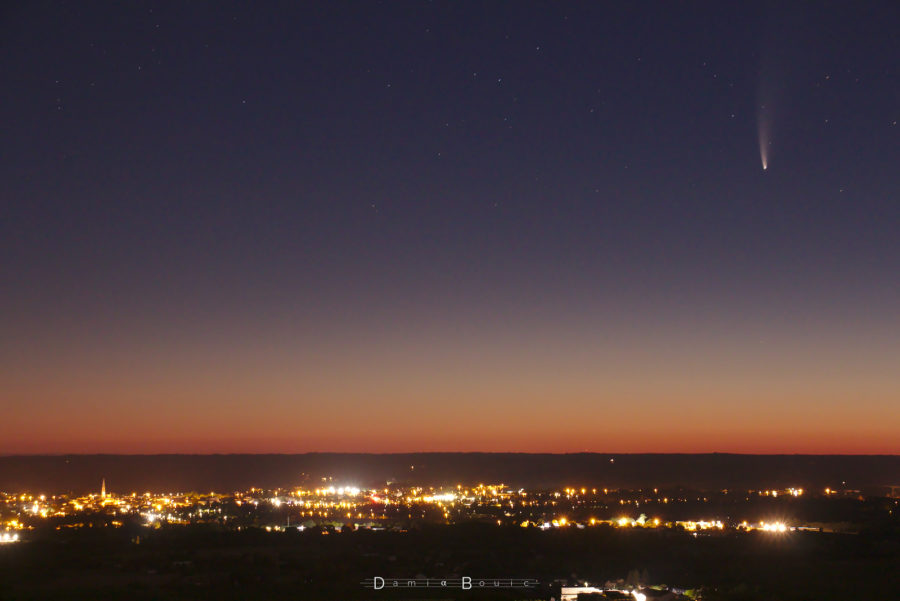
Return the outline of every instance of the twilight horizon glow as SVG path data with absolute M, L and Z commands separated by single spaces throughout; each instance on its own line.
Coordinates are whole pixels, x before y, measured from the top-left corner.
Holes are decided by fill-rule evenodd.
M 778 88 L 777 168 L 768 169 L 771 120 L 761 112 L 759 44 L 774 18 L 751 6 L 621 7 L 599 5 L 483 6 L 455 3 L 252 6 L 225 1 L 214 15 L 198 6 L 21 6 L 0 23 L 5 140 L 0 176 L 6 182 L 0 230 L 0 403 L 0 453 L 148 453 L 504 451 L 572 452 L 900 453 L 900 205 L 898 84 L 890 58 L 900 55 L 900 42 L 890 27 L 900 8 L 886 1 L 869 15 L 844 6 L 825 14 L 789 14 L 812 32 L 765 75 L 766 90 Z

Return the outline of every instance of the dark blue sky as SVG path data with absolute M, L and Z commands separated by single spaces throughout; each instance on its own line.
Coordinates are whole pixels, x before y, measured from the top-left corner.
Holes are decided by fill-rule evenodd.
M 546 441 L 455 430 L 399 440 L 350 434 L 331 438 L 279 431 L 278 447 L 259 444 L 269 415 L 307 415 L 325 401 L 355 414 L 374 402 L 410 419 L 454 416 L 441 402 L 504 415 L 525 404 L 559 408 L 570 417 L 625 413 L 718 416 L 696 434 L 722 429 L 745 406 L 793 407 L 797 417 L 824 403 L 831 412 L 792 447 L 788 432 L 754 448 L 766 421 L 706 446 L 675 436 L 652 448 L 615 440 L 609 450 L 755 450 L 900 451 L 891 438 L 864 429 L 877 414 L 885 432 L 896 431 L 900 326 L 900 168 L 900 7 L 895 3 L 531 3 L 429 2 L 373 3 L 50 3 L 7 5 L 0 13 L 0 108 L 4 126 L 0 149 L 3 376 L 11 379 L 12 428 L 34 435 L 7 443 L 9 450 L 420 450 L 425 442 L 441 449 L 579 450 L 592 447 L 591 433 L 550 427 Z M 159 397 L 181 399 L 160 409 L 148 425 L 94 446 L 33 421 L 28 408 L 38 401 L 56 409 L 61 421 L 95 413 L 127 420 Z M 231 407 L 216 436 L 173 427 L 187 412 L 224 404 Z M 760 105 L 765 103 L 768 171 L 760 169 Z M 544 421 L 522 418 L 521 428 L 533 434 Z

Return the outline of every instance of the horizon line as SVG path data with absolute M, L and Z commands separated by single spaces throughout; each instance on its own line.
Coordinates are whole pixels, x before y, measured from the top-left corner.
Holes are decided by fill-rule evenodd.
M 900 453 L 751 453 L 715 451 L 701 452 L 611 452 L 589 451 L 553 452 L 508 451 L 427 451 L 381 452 L 325 451 L 306 451 L 304 452 L 223 452 L 201 453 L 178 452 L 140 453 L 122 453 L 110 452 L 88 453 L 81 452 L 63 453 L 0 453 L 0 458 L 21 457 L 96 457 L 105 456 L 128 457 L 195 456 L 293 456 L 316 455 L 352 455 L 375 456 L 434 455 L 520 455 L 551 456 L 592 455 L 616 457 L 625 456 L 712 456 L 785 457 L 900 457 Z

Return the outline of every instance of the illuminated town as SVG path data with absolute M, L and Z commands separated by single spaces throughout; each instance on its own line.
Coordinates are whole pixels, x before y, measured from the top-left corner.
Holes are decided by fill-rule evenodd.
M 377 488 L 326 476 L 315 486 L 198 492 L 119 492 L 104 479 L 88 494 L 50 494 L 37 491 L 0 493 L 0 545 L 9 561 L 51 555 L 60 567 L 83 561 L 97 540 L 110 550 L 101 564 L 104 575 L 172 590 L 190 590 L 198 581 L 210 586 L 254 586 L 263 573 L 289 595 L 291 585 L 336 587 L 322 576 L 338 558 L 354 553 L 354 567 L 343 570 L 340 586 L 350 596 L 359 579 L 390 571 L 416 577 L 406 582 L 428 582 L 429 576 L 465 577 L 472 557 L 501 570 L 504 556 L 534 547 L 545 548 L 553 560 L 537 554 L 521 562 L 540 584 L 518 598 L 565 600 L 616 599 L 625 601 L 715 599 L 722 590 L 711 575 L 690 570 L 691 554 L 714 557 L 718 549 L 759 554 L 798 552 L 809 544 L 824 548 L 866 546 L 872 526 L 895 523 L 900 511 L 895 487 L 878 493 L 844 488 L 811 490 L 803 487 L 705 490 L 671 487 L 629 489 L 582 485 L 553 488 L 524 488 L 498 484 L 422 486 L 407 482 L 384 482 Z M 644 548 L 671 554 L 667 562 L 639 560 Z M 438 550 L 419 557 L 420 540 L 434 540 Z M 667 583 L 647 576 L 646 565 Z M 57 586 L 69 586 L 62 576 L 55 576 Z M 230 565 L 227 578 L 217 565 Z M 615 557 L 630 557 L 617 566 Z
M 105 480 L 97 493 L 78 496 L 25 493 L 0 493 L 1 543 L 26 541 L 30 530 L 52 528 L 56 530 L 103 527 L 116 528 L 129 523 L 151 529 L 182 525 L 209 524 L 233 530 L 256 528 L 271 532 L 317 529 L 324 533 L 362 529 L 404 531 L 419 524 L 452 524 L 479 522 L 544 530 L 572 528 L 671 529 L 705 535 L 726 531 L 780 533 L 799 531 L 853 533 L 853 526 L 840 521 L 801 519 L 798 502 L 805 499 L 817 503 L 844 498 L 860 505 L 868 501 L 859 491 L 826 489 L 815 493 L 799 489 L 698 492 L 676 489 L 619 490 L 591 487 L 566 487 L 561 490 L 518 490 L 500 484 L 442 487 L 397 486 L 389 484 L 379 489 L 364 489 L 351 485 L 266 490 L 255 488 L 240 492 L 107 493 Z M 884 498 L 895 507 L 899 500 Z
M 0 552 L 9 566 L 21 565 L 25 578 L 14 568 L 7 569 L 6 584 L 23 590 L 46 583 L 49 591 L 80 589 L 88 599 L 97 593 L 95 575 L 115 580 L 129 589 L 190 596 L 197 587 L 249 591 L 261 584 L 289 599 L 298 586 L 326 597 L 337 588 L 343 598 L 367 598 L 361 582 L 374 576 L 398 576 L 398 586 L 490 575 L 485 572 L 535 580 L 535 588 L 515 589 L 512 597 L 473 594 L 475 598 L 649 601 L 719 600 L 742 597 L 741 583 L 726 575 L 731 557 L 742 556 L 750 566 L 770 565 L 774 556 L 788 565 L 804 566 L 809 553 L 859 553 L 858 549 L 884 553 L 884 563 L 894 560 L 888 547 L 900 515 L 897 488 L 869 489 L 793 487 L 707 490 L 674 486 L 626 488 L 584 484 L 543 488 L 481 483 L 428 486 L 385 480 L 378 486 L 327 476 L 313 480 L 318 484 L 279 488 L 252 487 L 242 491 L 118 491 L 111 480 L 101 480 L 86 494 L 54 494 L 37 490 L 0 492 Z M 776 571 L 761 585 L 778 588 L 786 580 Z

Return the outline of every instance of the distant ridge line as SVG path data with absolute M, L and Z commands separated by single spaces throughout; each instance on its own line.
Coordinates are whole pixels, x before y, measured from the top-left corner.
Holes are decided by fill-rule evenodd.
M 324 481 L 366 487 L 382 486 L 386 480 L 436 486 L 463 483 L 491 482 L 530 488 L 599 485 L 612 488 L 679 486 L 709 489 L 779 487 L 803 487 L 808 489 L 881 487 L 900 482 L 900 455 L 759 455 L 720 453 L 691 454 L 545 453 L 522 453 L 444 452 L 379 454 L 318 452 L 295 454 L 97 454 L 0 455 L 0 490 L 51 493 L 94 491 L 101 478 L 105 478 L 109 492 L 141 491 L 242 490 L 255 486 L 267 488 L 320 485 Z

